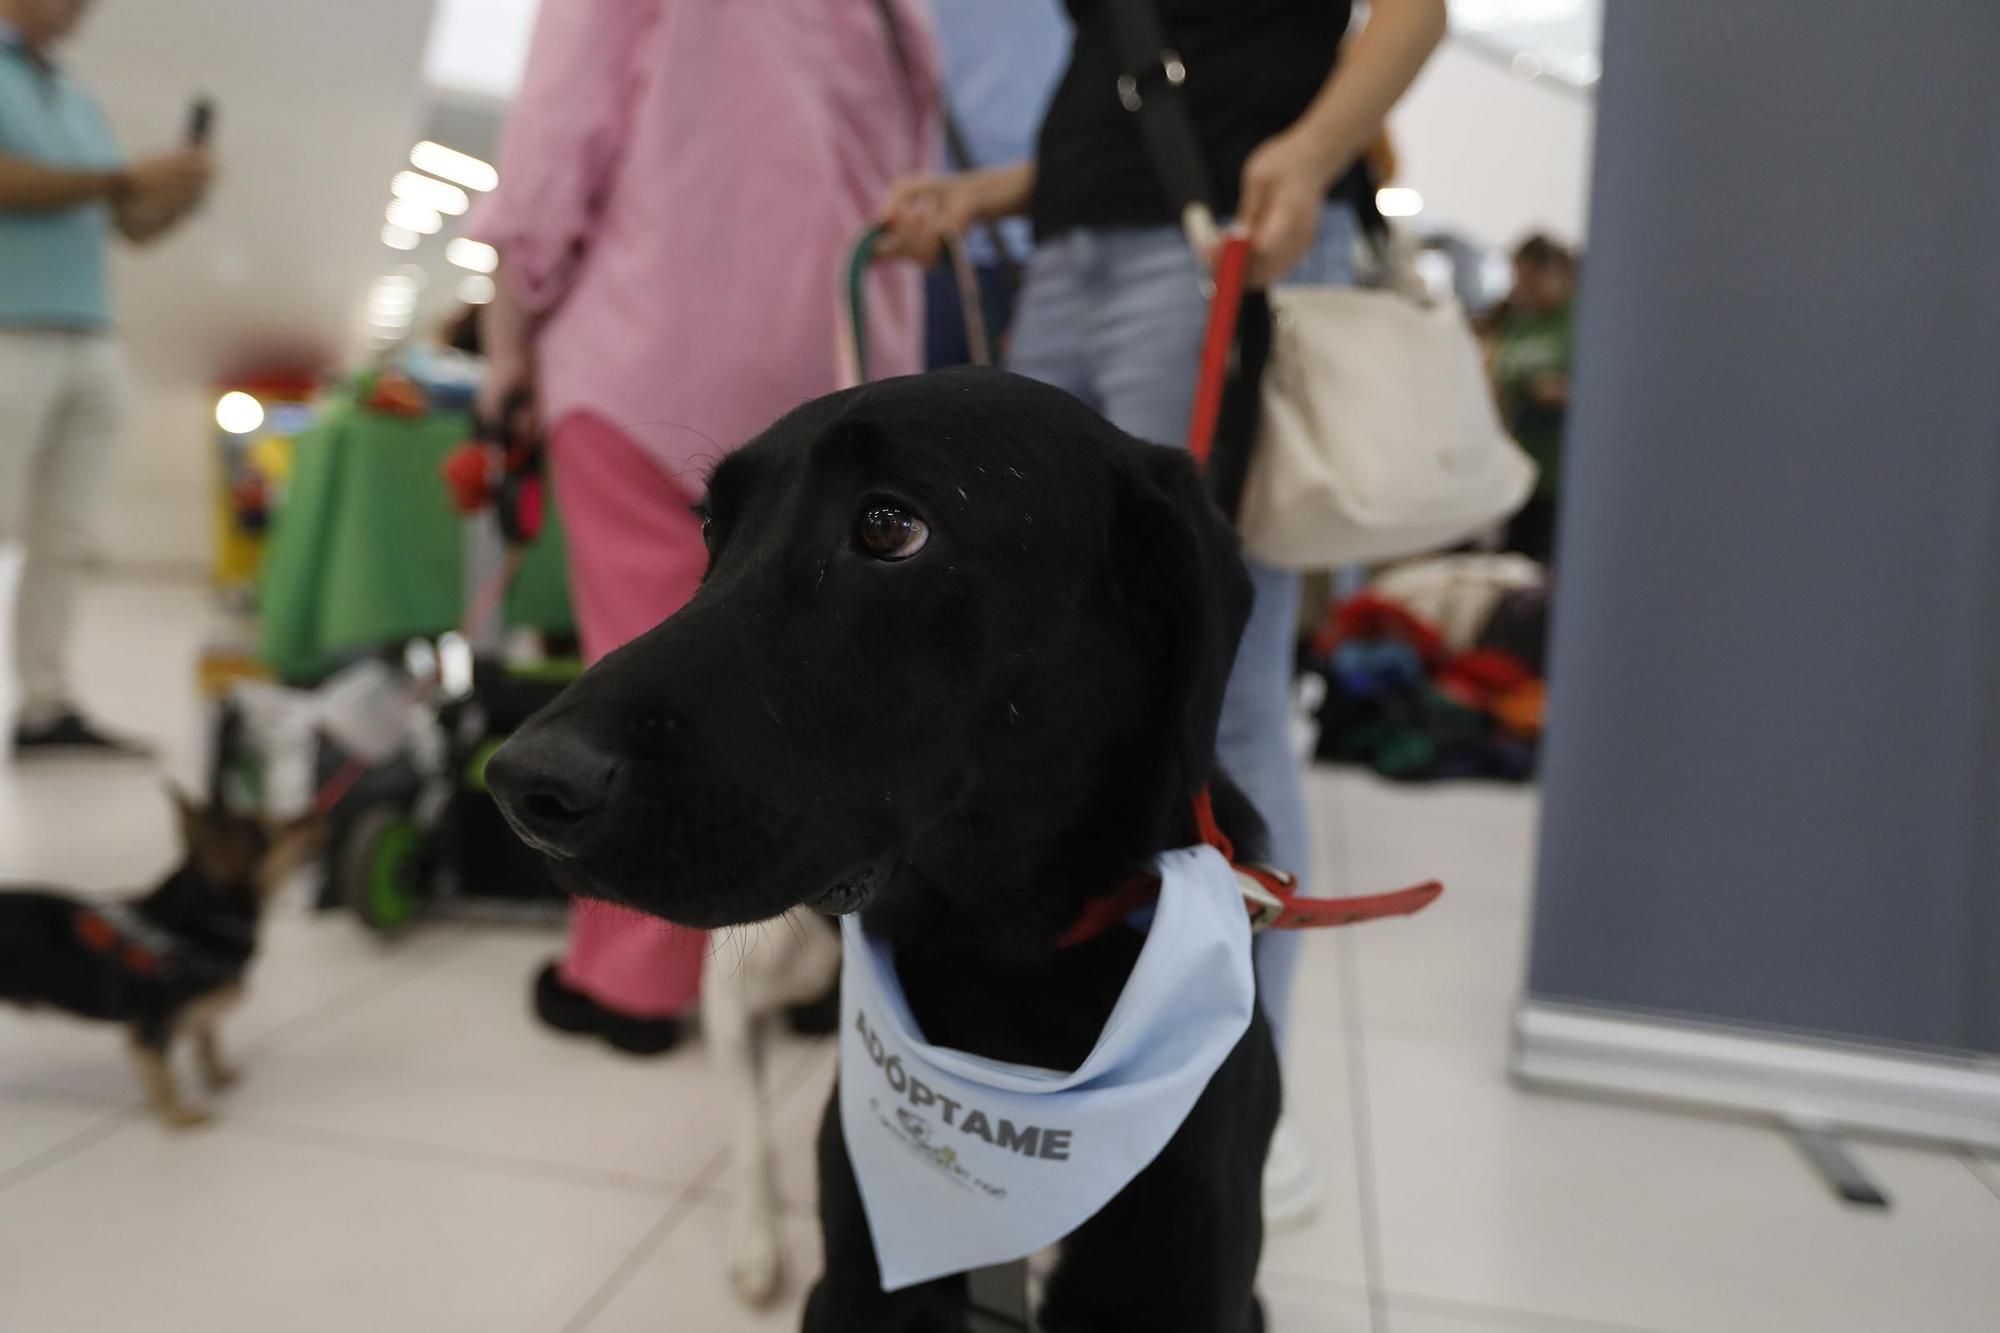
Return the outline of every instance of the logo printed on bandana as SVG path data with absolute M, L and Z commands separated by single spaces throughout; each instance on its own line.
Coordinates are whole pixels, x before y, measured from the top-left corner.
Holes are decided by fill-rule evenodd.
M 941 1119 L 942 1126 L 1022 1156 L 1057 1162 L 1070 1161 L 1073 1130 L 1033 1125 L 1018 1125 L 1007 1117 L 989 1113 L 938 1092 L 904 1068 L 900 1056 L 889 1054 L 880 1036 L 872 1029 L 865 1010 L 855 1007 L 855 1029 L 889 1092 L 909 1105 L 896 1107 L 893 1120 L 882 1112 L 879 1097 L 870 1096 L 869 1105 L 884 1128 L 931 1161 L 958 1183 L 977 1187 L 993 1198 L 1005 1198 L 1006 1188 L 974 1176 L 961 1164 L 958 1150 L 935 1133 L 930 1119 L 916 1113 L 916 1108 L 924 1108 Z

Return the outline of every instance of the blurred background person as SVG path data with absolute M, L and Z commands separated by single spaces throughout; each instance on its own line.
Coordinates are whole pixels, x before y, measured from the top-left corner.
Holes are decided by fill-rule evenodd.
M 973 172 L 900 181 L 881 209 L 893 232 L 884 252 L 930 261 L 943 234 L 1024 212 L 1034 224 L 1036 247 L 1016 311 L 1009 362 L 1013 369 L 1067 389 L 1139 438 L 1176 443 L 1186 439 L 1207 308 L 1199 257 L 1191 252 L 1134 118 L 1115 91 L 1121 70 L 1113 6 L 1103 0 L 1069 0 L 1076 38 L 1067 68 L 1043 120 L 1034 159 Z M 1186 94 L 1218 216 L 1246 227 L 1252 243 L 1251 281 L 1350 282 L 1358 226 L 1354 203 L 1372 188 L 1357 162 L 1382 133 L 1385 118 L 1444 34 L 1444 0 L 1375 0 L 1365 24 L 1343 48 L 1352 8 L 1341 0 L 1165 0 L 1157 6 L 1166 42 L 1186 63 Z M 1269 825 L 1275 862 L 1304 874 L 1313 864 L 1302 772 L 1289 727 L 1300 575 L 1250 561 L 1257 603 L 1238 650 L 1218 736 L 1221 765 L 1250 795 Z M 1266 1211 L 1287 1221 L 1312 1211 L 1318 1190 L 1294 1136 L 1281 1124 L 1266 1182 Z M 1258 941 L 1259 991 L 1282 1052 L 1299 941 L 1275 932 Z
M 1032 156 L 1035 136 L 1069 53 L 1070 29 L 1058 0 L 1010 0 L 1005 5 L 986 0 L 932 0 L 945 67 L 943 95 L 947 116 L 943 161 L 954 172 L 1017 162 Z M 1034 238 L 1027 218 L 1015 216 L 970 229 L 965 239 L 967 255 L 973 266 L 990 335 L 1003 340 Z M 932 369 L 968 363 L 971 359 L 958 284 L 950 266 L 933 265 L 926 273 L 925 366 Z
M 502 185 L 478 214 L 472 230 L 499 250 L 498 290 L 481 329 L 489 370 L 480 401 L 489 418 L 529 400 L 548 433 L 557 500 L 566 523 L 572 592 L 584 657 L 592 661 L 660 622 L 692 596 L 707 563 L 700 521 L 692 512 L 709 466 L 788 409 L 837 387 L 834 273 L 890 182 L 928 162 L 936 134 L 937 58 L 929 20 L 915 0 L 793 0 L 781 6 L 671 5 L 654 0 L 571 0 L 542 6 L 499 163 Z M 537 1013 L 558 1029 L 596 1033 L 635 1054 L 671 1048 L 697 995 L 706 936 L 601 903 L 574 911 L 565 955 L 536 978 Z M 869 370 L 878 376 L 919 369 L 919 276 L 905 267 L 871 275 Z
M 1511 292 L 1485 321 L 1492 377 L 1507 427 L 1539 467 L 1536 488 L 1528 504 L 1508 523 L 1505 546 L 1547 564 L 1552 561 L 1573 345 L 1573 307 L 1577 262 L 1571 249 L 1539 232 L 1525 239 L 1513 252 Z
M 207 150 L 195 145 L 129 162 L 121 152 L 95 99 L 56 62 L 56 51 L 82 19 L 88 0 L 0 0 L 0 546 L 19 541 L 25 548 L 15 631 L 21 703 L 13 741 L 23 758 L 58 750 L 114 755 L 144 753 L 139 743 L 113 736 L 80 714 L 67 663 L 78 569 L 89 530 L 109 480 L 124 418 L 127 372 L 111 314 L 107 251 L 111 232 L 139 244 L 164 236 L 200 204 L 211 177 Z

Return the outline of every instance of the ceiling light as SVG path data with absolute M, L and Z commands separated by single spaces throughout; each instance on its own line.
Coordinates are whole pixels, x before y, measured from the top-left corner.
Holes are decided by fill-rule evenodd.
M 382 229 L 381 238 L 384 244 L 394 249 L 406 251 L 415 249 L 421 243 L 421 236 L 408 228 L 388 222 Z
M 498 252 L 490 245 L 464 237 L 457 237 L 450 241 L 445 251 L 445 257 L 450 263 L 478 274 L 491 274 L 498 266 Z
M 496 292 L 496 285 L 493 278 L 484 274 L 474 273 L 465 277 L 458 286 L 458 298 L 468 305 L 483 305 L 493 300 Z
M 1411 187 L 1385 187 L 1378 190 L 1376 196 L 1377 207 L 1384 217 L 1395 218 L 1407 218 L 1416 216 L 1424 208 L 1424 199 L 1420 192 Z
M 404 227 L 412 231 L 425 235 L 436 234 L 443 225 L 443 218 L 436 209 L 412 203 L 402 199 L 393 199 L 387 207 L 385 217 L 390 224 Z
M 399 273 L 390 273 L 377 278 L 369 289 L 366 307 L 367 321 L 374 329 L 401 332 L 409 326 L 418 306 L 418 285 L 410 276 Z
M 401 171 L 392 178 L 391 186 L 392 194 L 398 199 L 451 216 L 461 215 L 467 211 L 470 201 L 465 191 L 456 186 L 415 171 Z
M 240 391 L 229 391 L 217 400 L 214 416 L 218 427 L 225 432 L 234 435 L 246 435 L 258 429 L 264 422 L 266 412 L 260 401 L 250 394 Z
M 428 173 L 472 190 L 489 191 L 497 186 L 498 176 L 494 167 L 485 161 L 426 139 L 416 144 L 409 155 L 411 164 Z

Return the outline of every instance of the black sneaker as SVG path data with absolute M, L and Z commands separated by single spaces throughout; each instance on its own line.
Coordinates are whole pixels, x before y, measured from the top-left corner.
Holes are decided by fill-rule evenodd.
M 14 741 L 16 753 L 25 758 L 38 754 L 74 753 L 117 758 L 151 758 L 155 752 L 151 746 L 136 739 L 116 736 L 102 731 L 71 708 L 39 726 L 17 726 Z
M 550 962 L 537 975 L 534 986 L 534 1005 L 537 1016 L 548 1026 L 564 1033 L 598 1036 L 617 1049 L 628 1054 L 645 1056 L 662 1054 L 679 1044 L 686 1032 L 685 1022 L 678 1017 L 638 1018 L 620 1014 L 563 983 L 556 963 Z
M 837 977 L 822 995 L 811 1001 L 788 1007 L 784 1012 L 785 1021 L 793 1033 L 804 1037 L 816 1037 L 830 1035 L 838 1030 L 840 1017 L 840 984 Z

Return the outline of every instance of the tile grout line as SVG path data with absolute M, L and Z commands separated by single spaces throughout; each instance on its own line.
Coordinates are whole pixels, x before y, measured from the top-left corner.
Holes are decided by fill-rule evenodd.
M 1668 1333 L 1661 1328 L 1623 1323 L 1609 1323 L 1585 1317 L 1384 1288 L 1384 1296 L 1394 1303 L 1455 1317 L 1475 1317 L 1483 1323 L 1496 1323 L 1528 1333 Z M 1277 1288 L 1333 1294 L 1346 1298 L 1366 1295 L 1366 1288 L 1338 1280 L 1284 1272 L 1268 1279 Z
M 690 1185 L 683 1189 L 662 1214 L 563 1327 L 559 1333 L 586 1333 L 678 1226 L 695 1212 L 695 1206 L 708 1198 L 713 1177 L 720 1174 L 725 1150 L 717 1149 Z
M 250 1038 L 241 1048 L 244 1054 L 262 1051 L 299 1032 L 308 1032 L 334 1019 L 357 1011 L 376 998 L 394 993 L 470 947 L 468 933 L 454 929 L 454 948 L 445 950 L 443 956 L 424 967 L 404 959 L 392 961 L 386 965 L 387 976 L 374 976 L 358 981 Z
M 77 1155 L 109 1137 L 144 1108 L 136 1102 L 122 1105 L 70 1136 L 0 1174 L 1 1193 Z M 341 1005 L 370 983 L 356 983 L 292 1018 L 284 1021 L 244 1043 L 242 1050 L 246 1053 L 263 1050 L 277 1038 L 296 1029 L 308 1029 L 345 1011 Z M 379 978 L 374 981 L 384 993 L 398 988 L 421 973 L 424 969 L 408 968 L 405 975 L 391 978 L 384 985 Z
M 1490 1322 L 1498 1320 L 1529 1333 L 1664 1333 L 1650 1327 L 1620 1323 L 1607 1323 L 1577 1316 L 1491 1305 L 1480 1302 L 1389 1290 L 1386 1295 L 1404 1304 L 1454 1316 L 1473 1315 Z
M 136 1105 L 127 1105 L 113 1111 L 4 1172 L 0 1172 L 0 1194 L 104 1141 L 126 1125 L 139 1109 Z
M 1373 1333 L 1390 1333 L 1376 1184 L 1371 1111 L 1366 1068 L 1365 1036 L 1361 1007 L 1358 948 L 1347 934 L 1336 935 L 1336 960 L 1341 998 L 1343 1039 L 1350 1089 L 1350 1110 L 1353 1122 L 1353 1142 L 1370 1328 Z M 1344 877 L 1351 879 L 1349 828 L 1343 792 L 1328 804 L 1335 826 L 1328 834 L 1335 838 Z
M 765 1095 L 765 1103 L 775 1111 L 786 1104 L 793 1093 L 806 1084 L 816 1071 L 816 1065 L 813 1057 L 816 1053 L 816 1041 L 825 1040 L 834 1044 L 833 1057 L 837 1067 L 838 1056 L 837 1035 L 821 1039 L 814 1039 L 815 1044 L 807 1045 L 803 1052 L 795 1058 L 776 1086 L 768 1089 Z
M 1362 1009 L 1359 950 L 1354 938 L 1343 932 L 1337 939 L 1341 994 L 1350 1078 L 1353 1087 L 1358 1191 L 1361 1197 L 1366 1288 L 1372 1333 L 1389 1333 L 1390 1302 L 1455 1316 L 1468 1314 L 1490 1322 L 1498 1320 L 1524 1330 L 1569 1330 L 1573 1333 L 1660 1333 L 1637 1325 L 1613 1324 L 1549 1312 L 1524 1310 L 1390 1289 L 1387 1284 L 1380 1232 L 1380 1215 L 1365 1048 L 1366 1019 Z M 1345 804 L 1331 802 L 1343 856 L 1350 845 L 1346 840 Z M 1352 1284 L 1327 1282 L 1312 1278 L 1286 1279 L 1353 1292 Z M 1457 1039 L 1464 1034 L 1451 1032 L 1412 1032 L 1399 1035 Z M 1399 1024 L 1392 1019 L 1387 1026 L 1393 1036 Z
M 1343 1009 L 1347 1011 L 1343 1023 L 1351 1094 L 1358 1201 L 1361 1213 L 1364 1268 L 1367 1284 L 1372 1333 L 1389 1333 L 1385 1272 L 1381 1242 L 1372 1121 L 1363 1026 L 1360 1020 L 1360 991 L 1358 973 L 1358 950 L 1344 937 L 1338 941 Z
M 1974 1177 L 1978 1181 L 1990 1192 L 2000 1199 L 2000 1176 L 1984 1168 L 1980 1156 L 1970 1151 L 1961 1150 L 1956 1155 Z
M 629 1284 L 641 1267 L 651 1258 L 682 1221 L 693 1214 L 697 1205 L 714 1197 L 715 1187 L 724 1173 L 729 1150 L 725 1144 L 714 1151 L 690 1184 L 681 1190 L 662 1215 L 563 1328 L 560 1333 L 585 1333 Z M 815 1067 L 812 1048 L 808 1047 L 765 1095 L 766 1109 L 774 1113 L 787 1097 L 810 1078 Z M 781 1199 L 781 1212 L 787 1210 Z
M 216 1123 L 219 1129 L 240 1128 L 269 1140 L 313 1145 L 328 1150 L 381 1160 L 417 1162 L 499 1172 L 522 1180 L 533 1179 L 659 1198 L 671 1198 L 692 1187 L 692 1182 L 668 1179 L 538 1159 L 482 1149 L 461 1148 L 366 1132 L 335 1129 L 265 1116 L 230 1115 Z

